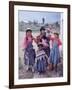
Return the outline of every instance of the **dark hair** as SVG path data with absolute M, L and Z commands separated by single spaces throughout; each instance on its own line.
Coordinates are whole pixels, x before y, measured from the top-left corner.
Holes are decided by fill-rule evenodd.
M 43 44 L 39 44 L 36 46 L 40 47 L 43 47 Z
M 47 39 L 47 37 L 45 36 L 43 36 L 42 39 Z
M 32 30 L 31 29 L 27 29 L 26 32 L 27 33 L 28 32 L 32 32 Z
M 53 33 L 58 36 L 59 36 L 59 33 Z
M 45 27 L 43 25 L 40 29 L 40 31 L 45 30 Z

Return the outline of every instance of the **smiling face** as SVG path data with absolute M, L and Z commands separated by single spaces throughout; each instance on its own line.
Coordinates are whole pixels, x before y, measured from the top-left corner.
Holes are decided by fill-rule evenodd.
M 32 36 L 32 31 L 31 30 L 27 30 L 26 33 L 27 38 L 29 35 L 29 37 Z
M 27 36 L 31 36 L 32 34 L 29 30 L 26 34 Z

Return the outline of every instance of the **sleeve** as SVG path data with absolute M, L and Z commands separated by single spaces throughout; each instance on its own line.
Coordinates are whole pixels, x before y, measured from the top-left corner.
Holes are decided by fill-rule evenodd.
M 58 43 L 59 46 L 63 44 L 62 43 L 60 39 L 59 38 Z
M 27 45 L 26 37 L 24 37 L 23 40 L 22 44 L 22 48 L 24 48 L 25 49 Z
M 50 35 L 48 38 L 53 41 L 55 39 Z

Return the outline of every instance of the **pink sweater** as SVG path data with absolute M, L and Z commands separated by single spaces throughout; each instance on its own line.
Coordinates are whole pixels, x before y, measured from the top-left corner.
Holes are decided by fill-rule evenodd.
M 27 48 L 27 45 L 31 42 L 33 42 L 33 38 L 31 37 L 24 37 L 22 45 L 23 48 Z
M 50 40 L 52 40 L 52 45 L 55 39 L 58 43 L 58 46 L 62 45 L 62 43 L 60 39 L 58 38 L 50 37 Z

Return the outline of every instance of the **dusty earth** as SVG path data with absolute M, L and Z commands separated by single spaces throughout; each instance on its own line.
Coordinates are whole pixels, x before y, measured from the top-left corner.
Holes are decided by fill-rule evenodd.
M 19 68 L 19 79 L 23 79 L 36 78 L 44 78 L 48 77 L 46 78 L 53 77 L 62 77 L 63 75 L 63 66 L 61 62 L 58 66 L 57 71 L 57 73 L 55 70 L 51 70 L 47 69 L 48 70 L 44 73 L 40 74 L 37 72 L 32 72 L 31 70 L 27 71 L 25 65 Z

